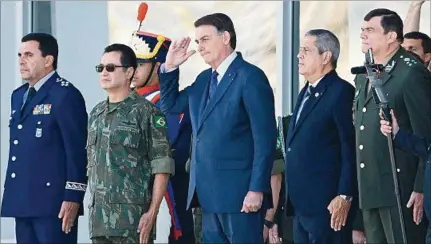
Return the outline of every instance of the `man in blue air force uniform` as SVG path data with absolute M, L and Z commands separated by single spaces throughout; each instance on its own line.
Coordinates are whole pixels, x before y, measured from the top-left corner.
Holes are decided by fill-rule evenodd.
M 5 179 L 1 216 L 15 218 L 17 243 L 77 243 L 77 216 L 83 214 L 82 204 L 87 185 L 86 166 L 87 113 L 84 99 L 79 90 L 66 80 L 60 77 L 56 71 L 57 66 L 58 48 L 57 41 L 51 35 L 40 33 L 31 33 L 22 38 L 22 42 L 18 53 L 21 77 L 27 82 L 13 92 L 11 100 L 10 135 L 10 147 L 8 163 Z
M 189 157 L 192 129 L 188 110 L 183 113 L 165 114 L 168 125 L 168 137 L 173 150 L 172 154 L 175 161 L 175 170 L 176 174 L 171 178 L 165 196 L 170 212 L 171 218 L 171 231 L 169 243 L 183 244 L 195 243 L 193 224 L 193 217 L 191 209 L 187 210 L 186 208 L 189 180 L 189 175 L 185 169 L 185 165 Z M 161 63 L 165 62 L 166 54 L 171 43 L 170 39 L 160 35 L 140 31 L 133 33 L 130 45 L 137 55 L 138 66 L 132 83 L 139 95 L 152 102 L 158 107 L 160 106 L 160 91 L 158 71 Z

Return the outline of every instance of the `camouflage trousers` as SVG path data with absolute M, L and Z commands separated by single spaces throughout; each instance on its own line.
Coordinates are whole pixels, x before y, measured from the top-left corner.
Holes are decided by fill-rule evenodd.
M 195 236 L 196 244 L 202 244 L 202 209 L 200 208 L 195 208 L 193 209 L 194 221 L 194 232 Z
M 139 235 L 138 233 L 135 235 L 133 235 L 126 237 L 113 236 L 109 237 L 95 237 L 90 240 L 92 240 L 92 244 L 135 244 L 139 243 Z M 148 244 L 153 244 L 154 242 L 153 240 L 149 240 Z

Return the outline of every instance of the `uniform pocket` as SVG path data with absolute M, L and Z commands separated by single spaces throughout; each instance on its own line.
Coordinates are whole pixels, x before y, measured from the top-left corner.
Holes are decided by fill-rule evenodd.
M 142 136 L 137 128 L 123 126 L 119 126 L 112 132 L 111 139 L 111 143 L 113 144 L 117 144 L 122 145 L 126 147 L 138 149 L 140 145 L 140 140 Z
M 122 191 L 114 189 L 113 188 L 110 192 L 110 203 L 115 204 L 132 204 L 145 205 L 147 202 L 146 192 L 145 189 L 136 189 L 133 187 L 124 186 Z M 115 188 L 115 186 L 112 187 Z

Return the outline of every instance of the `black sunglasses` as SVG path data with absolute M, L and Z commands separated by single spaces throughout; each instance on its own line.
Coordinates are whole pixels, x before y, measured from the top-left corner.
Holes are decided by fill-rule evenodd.
M 131 66 L 116 65 L 114 64 L 109 64 L 103 65 L 105 64 L 100 64 L 95 66 L 96 70 L 96 72 L 101 73 L 105 68 L 107 71 L 108 72 L 114 72 L 114 70 L 118 67 L 122 67 L 126 68 Z

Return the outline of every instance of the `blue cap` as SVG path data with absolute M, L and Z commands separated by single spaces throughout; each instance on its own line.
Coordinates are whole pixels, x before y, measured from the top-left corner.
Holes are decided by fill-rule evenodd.
M 168 38 L 164 36 L 140 31 L 135 31 L 132 35 L 130 46 L 134 51 L 137 57 L 138 63 L 149 62 L 157 62 L 164 63 L 166 59 L 167 52 L 172 41 Z

